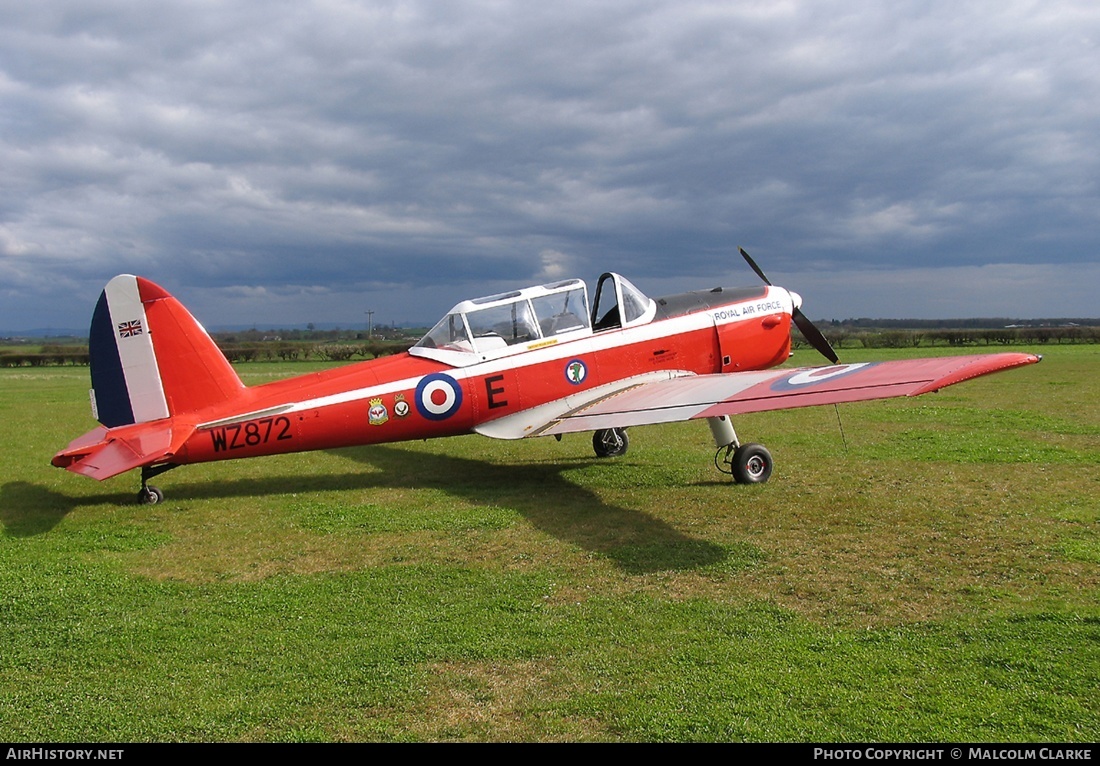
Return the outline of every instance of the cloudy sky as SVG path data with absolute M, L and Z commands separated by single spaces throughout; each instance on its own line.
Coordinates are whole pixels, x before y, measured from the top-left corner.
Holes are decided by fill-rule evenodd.
M 86 326 L 102 285 L 117 272 L 145 275 L 175 293 L 210 328 L 232 324 L 358 323 L 431 322 L 460 299 L 571 275 L 593 282 L 602 270 L 619 271 L 652 295 L 705 287 L 756 283 L 736 249 L 746 247 L 776 282 L 800 291 L 810 317 L 1100 316 L 1100 5 L 1093 0 L 875 0 L 676 0 L 672 1 L 350 0 L 0 1 L 0 330 Z

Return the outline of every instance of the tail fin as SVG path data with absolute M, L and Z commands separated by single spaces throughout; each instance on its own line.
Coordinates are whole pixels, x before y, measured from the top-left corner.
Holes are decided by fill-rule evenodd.
M 238 397 L 246 388 L 209 335 L 180 302 L 155 283 L 133 275 L 119 275 L 107 284 L 93 313 L 89 341 L 94 417 L 107 428 L 146 422 L 197 410 Z

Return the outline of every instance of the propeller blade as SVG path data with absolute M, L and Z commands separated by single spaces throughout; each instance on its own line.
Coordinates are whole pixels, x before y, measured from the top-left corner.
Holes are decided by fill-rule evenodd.
M 802 334 L 811 345 L 834 364 L 838 363 L 838 356 L 822 333 L 818 329 L 796 306 L 792 313 L 792 319 Z M 773 286 L 763 271 L 743 248 L 739 248 L 741 254 L 747 263 L 766 285 Z
M 838 357 L 828 341 L 813 323 L 796 307 L 792 313 L 792 318 L 798 328 L 809 343 L 824 356 L 834 364 L 838 363 Z
M 763 271 L 743 248 L 739 248 L 741 254 L 748 264 L 753 270 L 762 280 L 766 285 L 771 286 L 772 284 Z

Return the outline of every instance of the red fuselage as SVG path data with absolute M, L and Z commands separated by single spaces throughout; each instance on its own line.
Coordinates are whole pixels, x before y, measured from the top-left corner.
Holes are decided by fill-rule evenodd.
M 567 340 L 541 340 L 496 356 L 486 355 L 460 367 L 416 354 L 416 350 L 249 388 L 231 402 L 173 416 L 197 428 L 171 461 L 182 464 L 365 444 L 469 434 L 478 426 L 537 406 L 622 383 L 663 370 L 687 375 L 766 369 L 789 358 L 792 299 L 784 289 L 762 288 L 732 292 L 724 304 L 717 295 L 705 299 L 705 305 L 675 308 L 641 325 L 587 333 Z

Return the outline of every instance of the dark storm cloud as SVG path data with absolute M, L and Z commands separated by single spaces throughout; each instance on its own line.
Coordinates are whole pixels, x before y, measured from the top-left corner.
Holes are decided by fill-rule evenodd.
M 462 297 L 541 279 L 619 270 L 653 292 L 752 279 L 735 257 L 738 243 L 753 249 L 777 282 L 788 275 L 822 315 L 1092 314 L 1097 268 L 1100 98 L 1095 62 L 1100 15 L 1091 3 L 623 2 L 619 3 L 419 2 L 58 3 L 48 0 L 0 12 L 0 149 L 5 181 L 0 196 L 0 328 L 81 325 L 102 284 L 116 272 L 141 272 L 180 294 L 206 322 L 356 321 L 367 303 L 398 321 L 428 321 Z M 916 300 L 912 286 L 941 286 L 934 299 Z

